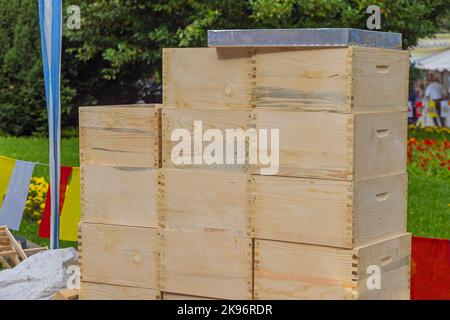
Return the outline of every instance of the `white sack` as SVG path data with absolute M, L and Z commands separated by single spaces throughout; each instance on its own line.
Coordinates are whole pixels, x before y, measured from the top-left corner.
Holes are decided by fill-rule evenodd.
M 8 269 L 0 272 L 0 300 L 50 300 L 59 291 L 67 287 L 67 279 L 71 275 L 67 273 L 67 268 L 71 265 L 77 265 L 77 251 L 73 248 L 57 250 L 44 251 L 31 256 L 12 269 Z

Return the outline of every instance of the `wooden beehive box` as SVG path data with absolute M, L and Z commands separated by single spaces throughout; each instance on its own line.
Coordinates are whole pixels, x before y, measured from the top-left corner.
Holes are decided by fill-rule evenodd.
M 253 279 L 252 275 L 253 247 L 252 239 L 233 236 L 212 231 L 199 233 L 178 231 L 167 231 L 162 232 L 161 265 L 161 291 L 185 295 L 222 299 L 239 300 L 252 299 Z
M 167 230 L 201 232 L 214 232 L 241 237 L 251 237 L 251 220 L 250 193 L 251 181 L 250 176 L 242 173 L 201 170 L 195 171 L 189 170 L 165 169 L 160 171 L 160 194 L 164 196 L 160 198 L 159 215 L 160 227 Z
M 157 184 L 158 176 L 157 169 L 160 164 L 160 109 L 153 105 L 135 105 L 133 106 L 116 106 L 86 107 L 80 108 L 80 145 L 82 218 L 84 222 L 151 227 L 157 227 Z
M 85 165 L 97 165 L 121 167 L 159 168 L 159 147 L 160 143 L 159 130 L 159 105 L 129 105 L 127 106 L 114 106 L 82 107 L 79 109 L 80 125 L 80 161 Z
M 164 104 L 166 108 L 189 109 L 235 109 L 263 108 L 278 109 L 293 108 L 311 111 L 364 112 L 407 111 L 407 99 L 409 63 L 409 55 L 407 51 L 359 47 L 339 47 L 337 48 L 195 48 L 163 49 L 163 60 Z
M 160 232 L 156 229 L 137 227 L 85 223 L 81 223 L 80 228 L 80 235 L 81 239 L 79 243 L 80 260 L 80 264 L 82 275 L 82 281 L 88 282 L 159 290 L 160 250 Z
M 406 232 L 406 204 L 407 182 L 406 174 L 392 175 L 353 182 L 333 180 L 253 175 L 236 172 L 225 172 L 214 170 L 163 169 L 160 173 L 159 187 L 160 197 L 158 210 L 160 227 L 167 230 L 201 232 L 218 232 L 235 236 L 323 245 L 345 248 L 352 248 L 370 243 L 386 237 Z
M 407 129 L 406 112 L 369 113 L 365 114 L 348 114 L 325 112 L 284 111 L 274 110 L 239 111 L 227 110 L 178 110 L 164 109 L 162 116 L 162 160 L 164 168 L 206 168 L 211 170 L 234 171 L 252 173 L 259 173 L 262 165 L 249 163 L 249 143 L 247 138 L 245 148 L 246 160 L 245 164 L 231 164 L 224 161 L 220 164 L 195 164 L 194 141 L 188 158 L 192 160 L 190 164 L 174 162 L 174 148 L 180 141 L 173 141 L 172 133 L 177 129 L 186 129 L 193 141 L 195 136 L 194 122 L 201 121 L 204 133 L 207 129 L 218 129 L 224 138 L 223 151 L 227 148 L 226 143 L 227 129 L 253 130 L 274 129 L 279 131 L 279 169 L 277 175 L 283 176 L 306 177 L 339 180 L 361 180 L 384 175 L 405 173 L 406 169 L 406 149 Z M 267 150 L 259 148 L 257 152 L 267 154 Z M 203 141 L 203 149 L 211 142 Z
M 405 234 L 351 250 L 303 244 L 262 240 L 255 240 L 255 264 L 254 293 L 255 299 L 409 299 L 411 238 L 410 234 Z M 369 290 L 367 283 L 369 276 L 373 275 L 371 266 L 379 267 L 381 283 L 380 289 Z
M 323 245 L 345 248 L 352 248 L 364 245 L 391 236 L 406 233 L 406 215 L 407 179 L 406 174 L 399 174 L 354 182 L 330 180 L 283 177 L 253 176 L 252 191 L 252 205 L 251 224 L 254 238 L 276 240 Z

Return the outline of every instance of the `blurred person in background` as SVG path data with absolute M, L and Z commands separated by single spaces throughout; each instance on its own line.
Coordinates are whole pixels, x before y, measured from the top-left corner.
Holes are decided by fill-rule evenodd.
M 434 122 L 436 126 L 445 126 L 445 119 L 441 115 L 441 101 L 446 97 L 447 93 L 443 85 L 439 81 L 435 75 L 430 75 L 430 82 L 427 86 L 425 92 L 425 98 L 429 100 L 430 102 L 433 101 L 436 110 L 437 116 L 433 118 Z

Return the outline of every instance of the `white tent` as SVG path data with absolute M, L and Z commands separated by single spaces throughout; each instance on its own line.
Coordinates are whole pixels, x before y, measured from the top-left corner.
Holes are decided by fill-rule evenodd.
M 415 66 L 420 69 L 437 71 L 442 72 L 446 71 L 450 71 L 450 49 L 428 56 L 415 60 Z

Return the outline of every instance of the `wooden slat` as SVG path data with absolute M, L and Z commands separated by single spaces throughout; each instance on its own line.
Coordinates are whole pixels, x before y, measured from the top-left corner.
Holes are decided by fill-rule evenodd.
M 80 107 L 80 123 L 82 127 L 87 128 L 125 129 L 147 132 L 155 130 L 158 125 L 158 119 L 156 111 L 159 105 L 119 105 L 115 106 L 106 106 L 84 107 Z
M 3 257 L 0 261 L 1 264 L 8 268 L 14 267 L 18 265 L 23 260 L 27 259 L 27 256 L 19 242 L 17 241 L 6 226 L 0 226 L 1 235 L 0 248 L 0 257 Z
M 49 250 L 48 249 L 47 247 L 37 247 L 39 248 L 34 248 L 24 249 L 25 254 L 26 252 L 27 257 L 29 257 L 35 254 L 45 251 Z
M 82 281 L 91 282 L 148 288 L 153 289 L 159 289 L 159 233 L 157 229 L 119 226 L 97 224 L 81 223 L 82 249 L 81 263 L 82 269 Z
M 180 294 L 223 299 L 252 299 L 252 240 L 250 239 L 225 235 L 218 232 L 200 233 L 165 231 L 163 243 L 161 273 L 162 291 Z
M 62 300 L 66 301 L 71 300 L 78 300 L 79 296 L 79 293 L 77 289 L 63 289 L 54 295 L 53 300 Z
M 81 172 L 83 184 L 82 188 L 83 218 L 84 222 L 147 227 L 157 227 L 157 207 L 156 209 L 158 170 L 150 168 L 131 168 L 84 165 Z
M 159 290 L 144 288 L 111 285 L 94 283 L 82 282 L 81 287 L 79 294 L 80 300 L 161 300 L 161 295 Z
M 159 185 L 161 186 L 160 192 L 165 195 L 161 201 L 160 214 L 162 225 L 165 229 L 204 232 L 213 232 L 228 233 L 237 236 L 250 236 L 249 218 L 250 213 L 249 200 L 250 175 L 239 173 L 229 173 L 201 170 L 196 171 L 190 170 L 166 169 L 160 174 L 161 178 Z
M 163 300 L 218 300 L 213 298 L 199 297 L 186 295 L 182 295 L 169 293 L 163 293 Z
M 406 299 L 410 277 L 406 274 L 410 253 L 410 234 L 405 234 L 351 250 L 329 247 L 261 240 L 255 240 L 255 299 L 360 299 L 374 297 L 381 299 Z M 376 292 L 367 293 L 365 288 L 367 276 L 366 272 L 369 265 L 379 265 L 381 269 L 381 289 Z M 394 286 L 388 283 L 394 281 Z

